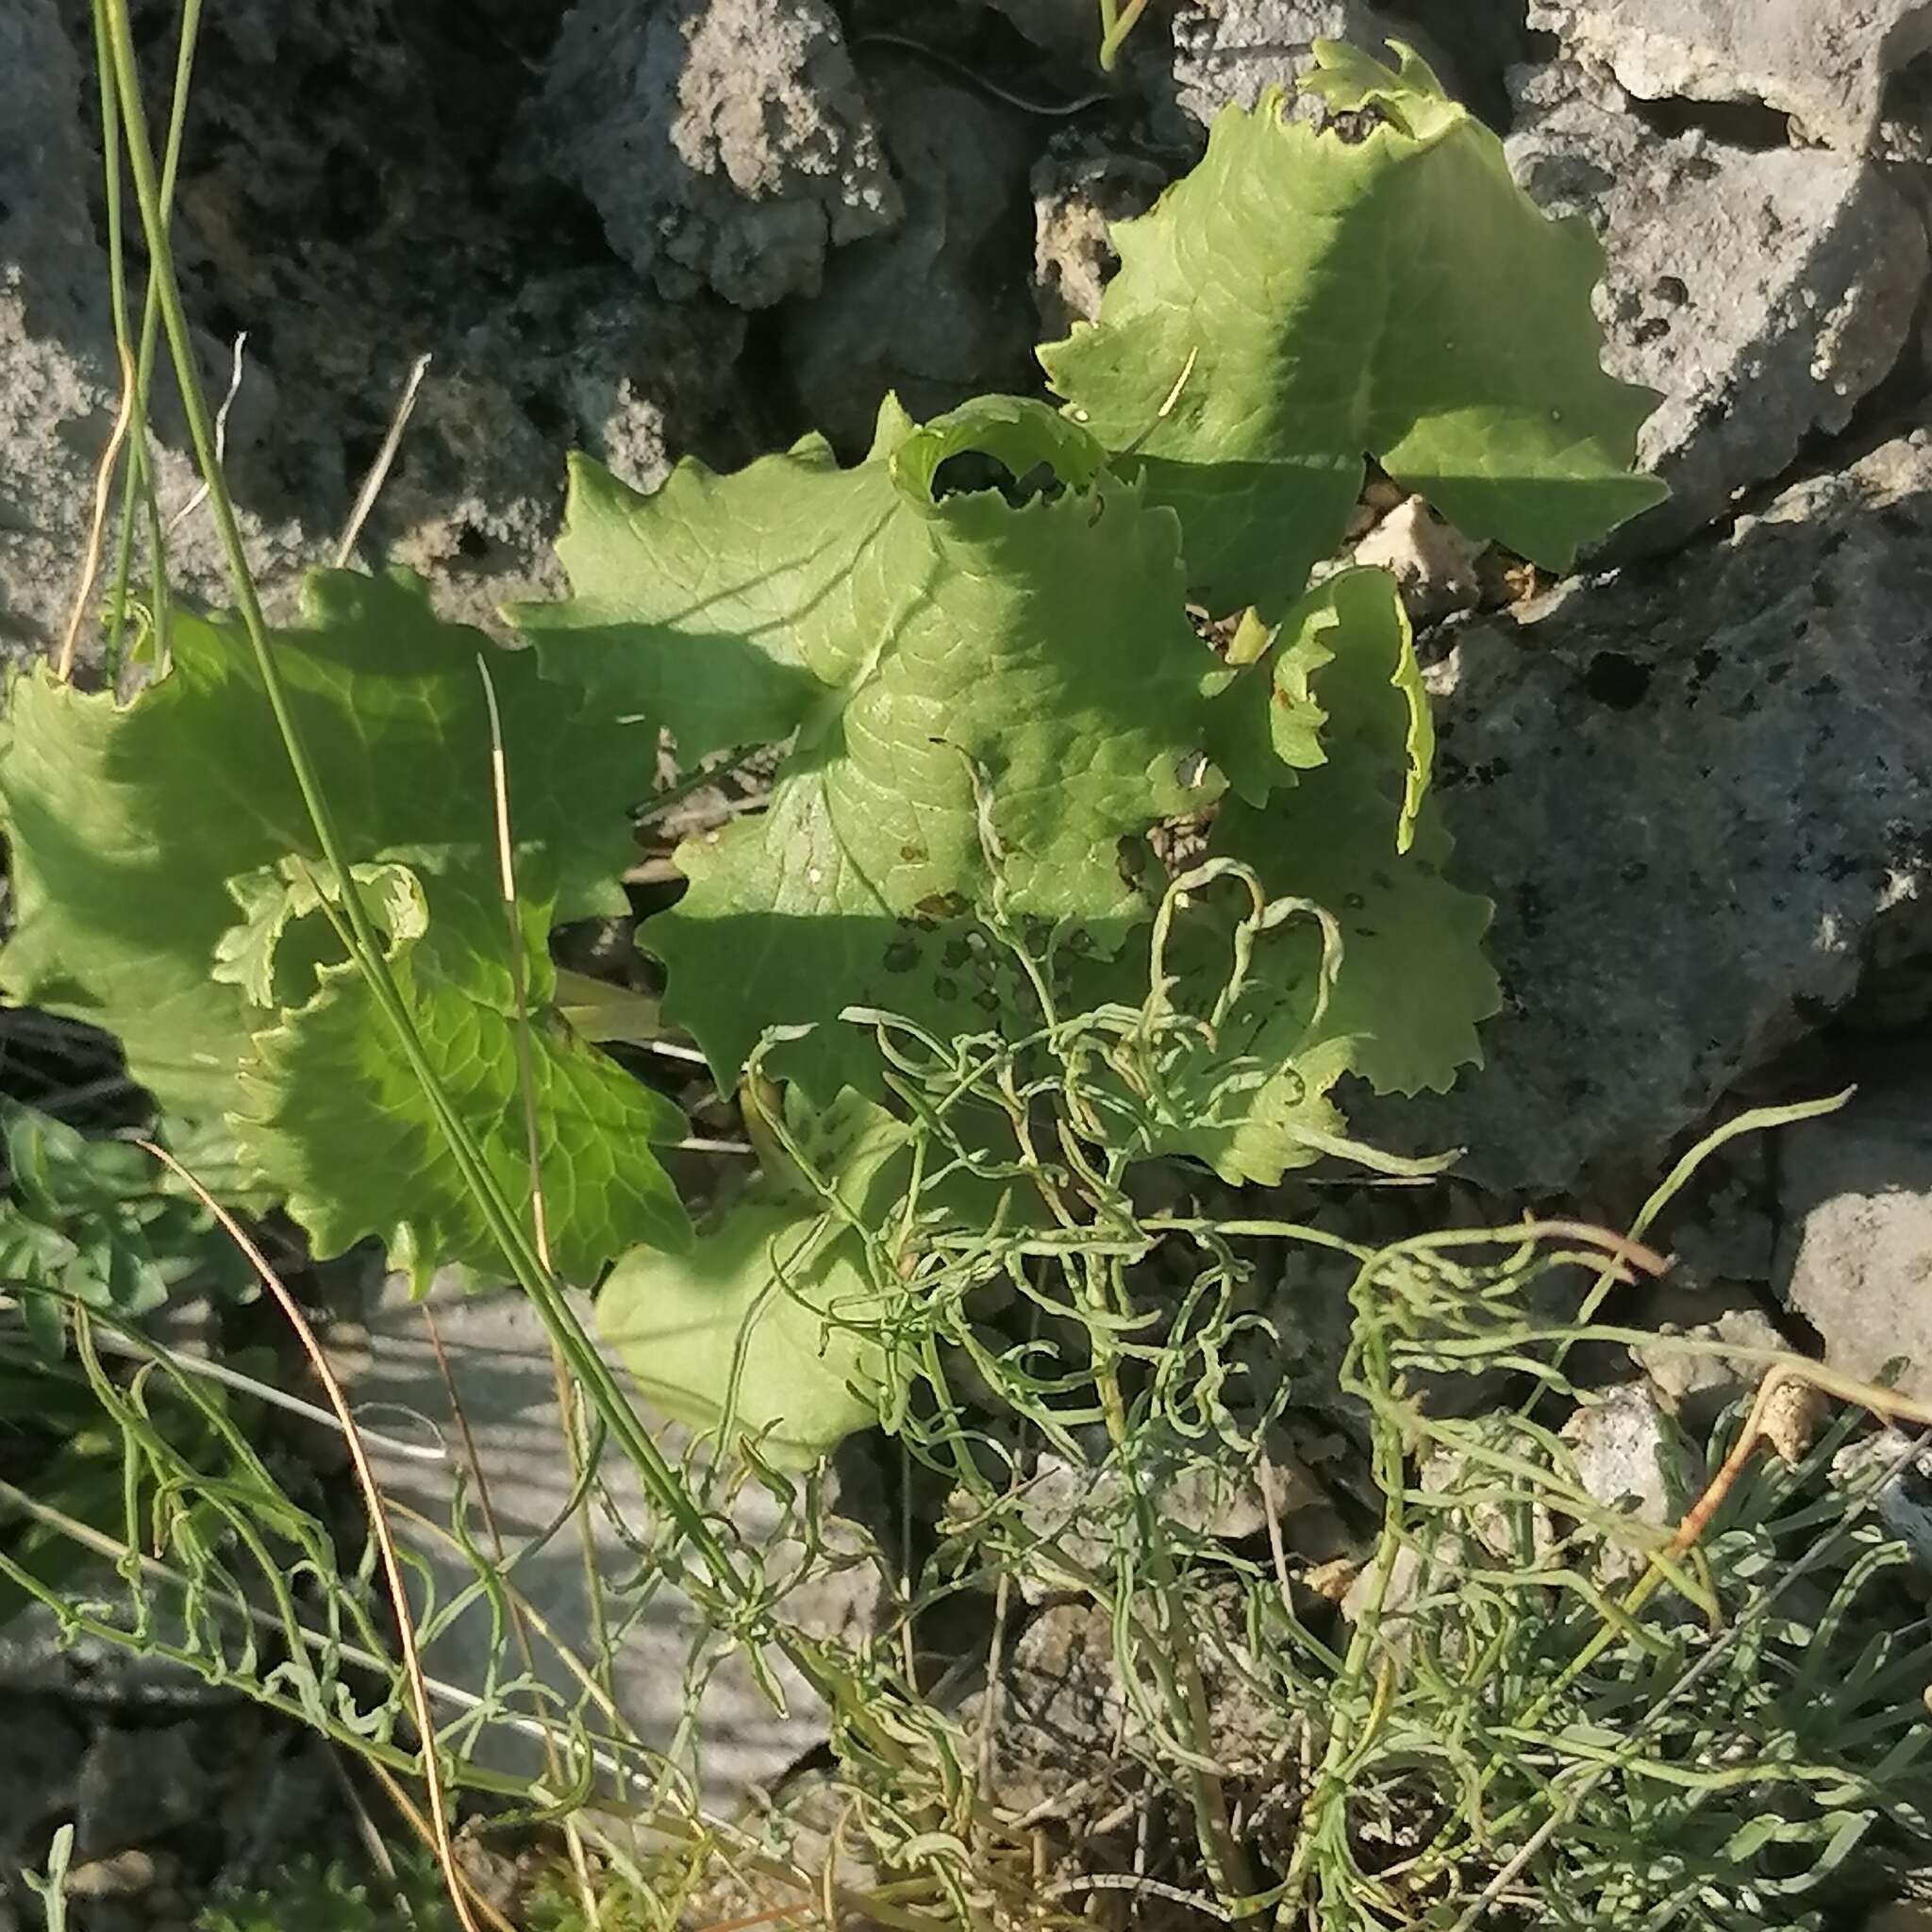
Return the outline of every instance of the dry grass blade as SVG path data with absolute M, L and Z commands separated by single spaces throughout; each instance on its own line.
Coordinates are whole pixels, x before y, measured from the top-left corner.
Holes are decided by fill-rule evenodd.
M 92 518 L 78 587 L 57 662 L 57 675 L 62 683 L 71 682 L 78 640 L 99 572 L 113 482 L 121 450 L 133 425 L 138 400 L 138 388 L 133 359 L 124 343 L 118 348 L 123 385 L 122 401 L 97 469 Z
M 381 1493 L 347 1401 L 314 1332 L 272 1265 L 237 1222 L 177 1159 L 152 1141 L 137 1140 L 136 1143 L 189 1187 L 232 1240 L 275 1300 L 297 1337 L 341 1425 L 378 1550 L 392 1605 L 421 1744 L 421 1759 L 438 1862 L 463 1932 L 482 1932 L 471 1906 L 451 1839 L 433 1716 L 416 1641 L 413 1617 Z
M 217 460 L 225 460 L 228 420 L 242 381 L 245 351 L 248 336 L 245 330 L 238 333 L 233 345 L 229 385 L 214 417 L 214 437 Z M 188 499 L 170 520 L 165 533 L 172 537 L 209 498 L 209 487 L 205 478 L 196 487 Z
M 425 351 L 413 363 L 383 442 L 361 487 L 332 559 L 338 569 L 347 567 L 363 526 L 392 465 L 432 358 Z

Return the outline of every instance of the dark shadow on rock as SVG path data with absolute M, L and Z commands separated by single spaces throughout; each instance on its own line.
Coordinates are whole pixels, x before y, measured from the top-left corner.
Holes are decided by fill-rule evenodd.
M 1932 444 L 1921 435 L 1883 446 L 1847 472 L 1799 485 L 1724 539 L 1598 586 L 1566 585 L 1524 620 L 1467 630 L 1445 665 L 1439 784 L 1461 877 L 1498 902 L 1491 948 L 1505 983 L 1506 1009 L 1483 1030 L 1488 1065 L 1445 1097 L 1357 1103 L 1354 1125 L 1382 1145 L 1468 1145 L 1468 1172 L 1499 1189 L 1562 1189 L 1605 1158 L 1651 1159 L 1735 1082 L 1852 998 L 1868 957 L 1924 946 L 1932 888 Z

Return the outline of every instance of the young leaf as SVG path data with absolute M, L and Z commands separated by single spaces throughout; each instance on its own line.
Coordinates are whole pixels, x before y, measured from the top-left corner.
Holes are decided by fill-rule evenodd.
M 1304 595 L 1284 618 L 1272 642 L 1252 665 L 1236 673 L 1215 698 L 1208 747 L 1240 796 L 1251 805 L 1263 806 L 1274 790 L 1328 762 L 1335 744 L 1357 739 L 1372 758 L 1405 774 L 1397 850 L 1406 850 L 1429 783 L 1435 742 L 1434 724 L 1407 614 L 1392 576 L 1379 568 L 1358 567 L 1337 571 Z M 1401 700 L 1399 710 L 1386 703 L 1391 686 Z
M 333 889 L 241 626 L 176 613 L 171 672 L 126 705 L 66 689 L 42 669 L 14 680 L 0 757 L 0 801 L 10 839 L 21 923 L 0 957 L 0 982 L 13 997 L 89 1019 L 122 1037 L 132 1073 L 173 1110 L 205 1119 L 238 1115 L 252 1156 L 328 1248 L 375 1231 L 408 1246 L 398 1191 L 424 1185 L 422 1227 L 489 1267 L 479 1225 L 457 1226 L 432 1181 L 441 1156 L 421 1143 L 422 1103 L 390 1024 L 335 972 L 345 955 L 322 901 Z M 640 1241 L 677 1237 L 682 1224 L 645 1141 L 675 1133 L 670 1111 L 587 1049 L 556 1039 L 548 1016 L 554 981 L 544 940 L 554 922 L 623 907 L 616 878 L 632 849 L 628 813 L 642 775 L 635 737 L 581 711 L 581 698 L 539 678 L 534 659 L 433 616 L 424 585 L 409 576 L 318 573 L 305 589 L 305 623 L 274 640 L 291 702 L 353 866 L 408 903 L 390 921 L 400 976 L 470 1127 L 492 1152 L 523 1139 L 515 1079 L 515 998 L 496 848 L 485 662 L 500 698 L 531 1004 L 539 1038 L 540 1122 L 547 1187 L 573 1216 L 567 1232 L 554 1205 L 552 1229 L 579 1272 Z M 602 1143 L 612 1130 L 634 1136 L 622 1163 Z
M 1235 743 L 1238 798 L 1223 802 L 1210 839 L 1210 851 L 1251 867 L 1267 897 L 1310 901 L 1335 920 L 1341 956 L 1318 1022 L 1312 1010 L 1322 949 L 1308 922 L 1287 926 L 1257 948 L 1254 987 L 1221 1041 L 1225 1054 L 1245 1066 L 1255 1098 L 1215 1164 L 1228 1176 L 1265 1180 L 1296 1162 L 1293 1128 L 1324 1127 L 1315 1104 L 1342 1071 L 1353 1071 L 1385 1092 L 1447 1089 L 1462 1066 L 1481 1062 L 1475 1027 L 1498 1007 L 1498 985 L 1480 950 L 1491 908 L 1443 877 L 1451 842 L 1427 801 L 1435 732 L 1410 631 L 1394 581 L 1383 571 L 1358 567 L 1324 578 L 1289 612 L 1272 647 L 1218 697 L 1217 744 Z M 1205 1118 L 1226 1119 L 1239 1086 L 1225 1088 Z M 1279 1070 L 1279 1081 L 1259 1080 L 1253 1068 Z M 1345 1060 L 1322 1049 L 1347 1041 Z
M 1461 1067 L 1482 1063 L 1476 1026 L 1499 1008 L 1499 984 L 1480 947 L 1493 909 L 1488 901 L 1453 884 L 1443 875 L 1452 843 L 1430 805 L 1420 808 L 1408 851 L 1398 856 L 1394 840 L 1402 808 L 1382 793 L 1374 769 L 1353 756 L 1311 774 L 1263 810 L 1230 802 L 1218 820 L 1209 847 L 1251 866 L 1271 896 L 1304 897 L 1330 910 L 1339 924 L 1344 951 L 1320 1034 L 1353 1040 L 1349 1067 L 1384 1093 L 1448 1090 Z
M 1104 470 L 1102 450 L 1078 427 L 1040 404 L 989 397 L 915 429 L 888 403 L 871 458 L 845 474 L 797 452 L 721 479 L 683 468 L 659 493 L 611 512 L 608 484 L 579 469 L 573 518 L 581 608 L 559 618 L 523 611 L 554 675 L 580 679 L 616 715 L 645 714 L 705 745 L 783 725 L 798 732 L 766 811 L 679 851 L 691 891 L 641 935 L 670 969 L 665 1014 L 691 1030 L 722 1082 L 732 1079 L 765 1025 L 830 1020 L 849 1003 L 871 1003 L 958 1031 L 966 973 L 948 966 L 942 924 L 991 899 L 993 848 L 1013 912 L 1107 923 L 1133 905 L 1115 858 L 1119 839 L 1209 802 L 1212 787 L 1183 783 L 1180 768 L 1204 737 L 1214 662 L 1185 620 L 1176 525 Z M 780 1061 L 824 1097 L 866 1075 L 866 1042 L 858 1035 Z M 948 494 L 942 468 L 1003 467 L 1024 503 L 987 487 Z M 671 597 L 651 573 L 707 554 Z M 748 664 L 771 660 L 758 707 L 740 704 Z
M 1579 545 L 1661 499 L 1662 485 L 1629 474 L 1638 428 L 1657 398 L 1604 375 L 1591 297 L 1604 257 L 1584 220 L 1547 221 L 1511 179 L 1499 140 L 1444 94 L 1425 64 L 1405 48 L 1397 71 L 1354 50 L 1321 42 L 1305 86 L 1339 111 L 1373 113 L 1375 122 L 1358 141 L 1290 119 L 1278 91 L 1216 120 L 1206 158 L 1147 214 L 1112 230 L 1123 266 L 1105 294 L 1097 323 L 1040 352 L 1050 379 L 1074 414 L 1182 516 L 1191 585 L 1218 614 L 1255 605 L 1273 620 L 1302 591 L 1310 567 L 1339 549 L 1369 454 L 1470 535 L 1494 539 L 1552 570 L 1568 568 Z

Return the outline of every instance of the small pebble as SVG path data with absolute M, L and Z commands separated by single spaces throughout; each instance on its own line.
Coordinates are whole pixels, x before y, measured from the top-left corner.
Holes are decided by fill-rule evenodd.
M 150 1854 L 137 1848 L 130 1848 L 71 1869 L 67 1882 L 68 1896 L 78 1899 L 103 1899 L 134 1896 L 150 1890 L 157 1876 L 156 1861 Z

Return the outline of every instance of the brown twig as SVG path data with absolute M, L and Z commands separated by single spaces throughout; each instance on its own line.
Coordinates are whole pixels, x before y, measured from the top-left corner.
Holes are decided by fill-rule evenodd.
M 123 398 L 97 470 L 92 520 L 83 560 L 81 578 L 57 663 L 57 675 L 62 683 L 71 682 L 78 640 L 99 570 L 114 475 L 120 453 L 133 423 L 139 397 L 133 359 L 125 343 L 118 345 L 123 382 Z
M 1708 1486 L 1681 1522 L 1666 1555 L 1681 1555 L 1702 1535 L 1766 1434 L 1766 1424 L 1777 1393 L 1795 1383 L 1824 1394 L 1857 1404 L 1887 1422 L 1907 1421 L 1932 1426 L 1932 1405 L 1918 1402 L 1874 1384 L 1860 1382 L 1825 1366 L 1795 1357 L 1774 1364 L 1764 1376 L 1736 1443 Z
M 421 1759 L 437 1860 L 463 1932 L 482 1932 L 473 1913 L 450 1834 L 435 1724 L 416 1638 L 413 1617 L 381 1493 L 351 1410 L 324 1350 L 297 1303 L 255 1242 L 194 1175 L 160 1145 L 137 1136 L 135 1141 L 191 1189 L 251 1264 L 292 1327 L 341 1425 L 378 1550 L 396 1621 L 403 1662 L 421 1740 Z

